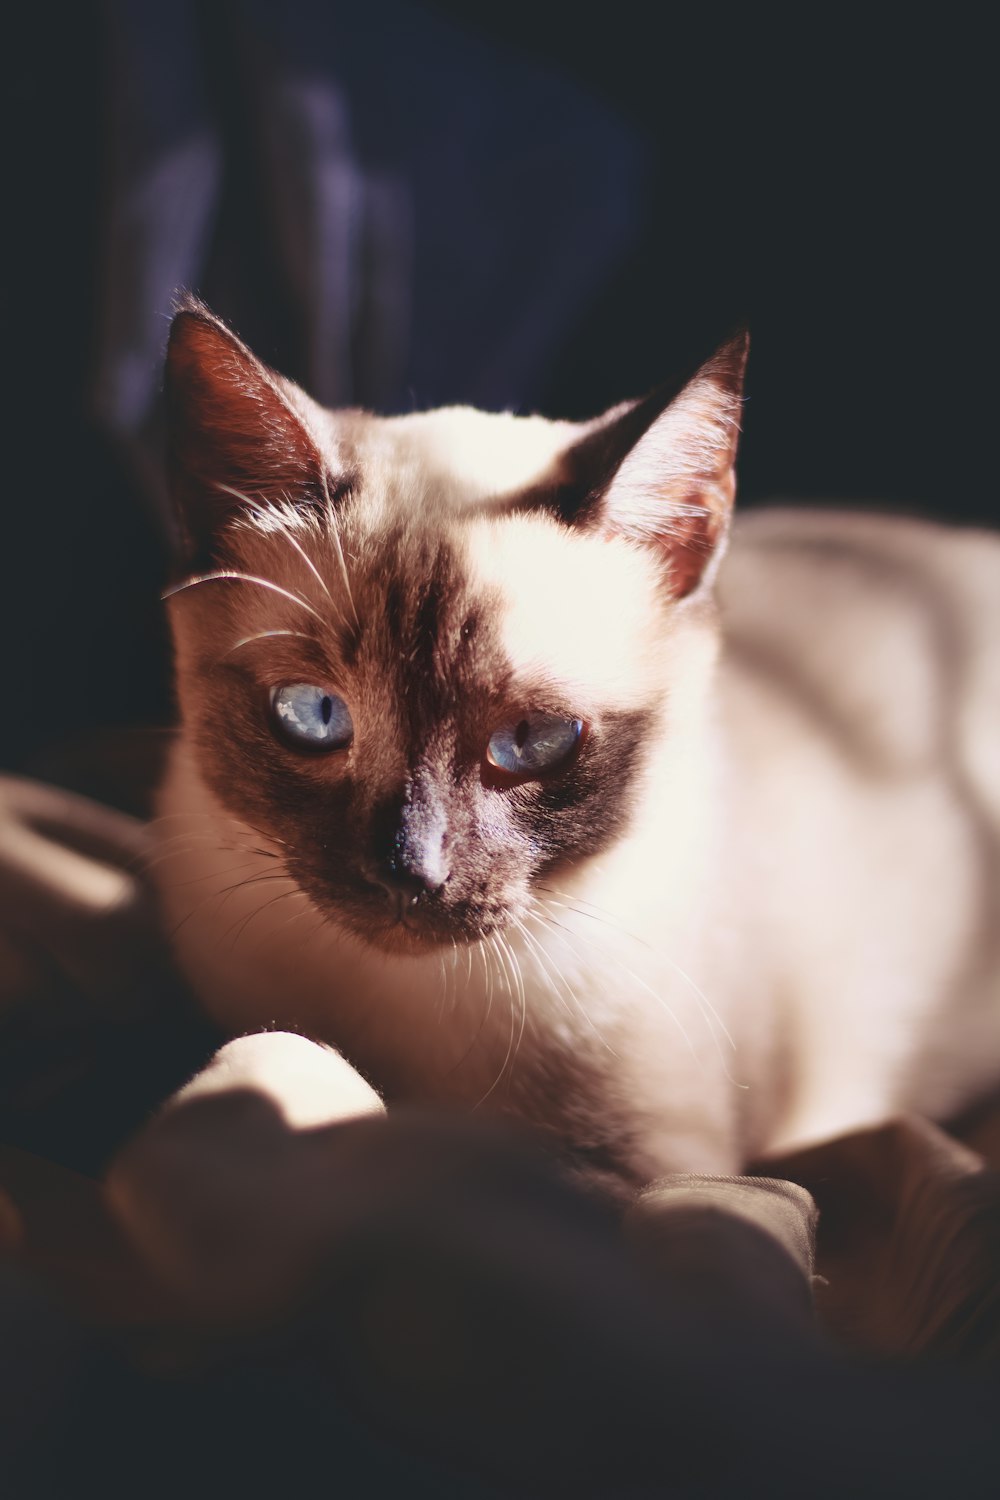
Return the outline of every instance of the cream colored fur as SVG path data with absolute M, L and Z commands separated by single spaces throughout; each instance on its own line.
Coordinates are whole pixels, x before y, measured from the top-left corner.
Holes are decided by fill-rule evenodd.
M 275 865 L 252 850 L 281 848 L 228 816 L 205 784 L 182 725 L 159 802 L 160 889 L 181 960 L 211 1014 L 232 1034 L 263 1026 L 293 1027 L 336 1044 L 388 1095 L 451 1100 L 466 1108 L 509 1110 L 575 1139 L 587 1137 L 586 1115 L 620 1121 L 631 1171 L 644 1178 L 669 1169 L 731 1171 L 753 1156 L 912 1109 L 942 1117 L 1000 1080 L 1000 951 L 996 934 L 1000 840 L 1000 542 L 988 536 L 863 515 L 769 511 L 739 519 L 715 588 L 720 618 L 706 589 L 672 606 L 666 626 L 656 569 L 634 541 L 588 539 L 533 516 L 500 516 L 473 496 L 515 490 L 544 469 L 565 438 L 564 426 L 458 411 L 380 423 L 370 468 L 410 474 L 409 496 L 445 495 L 471 571 L 504 590 L 503 635 L 516 662 L 536 654 L 579 693 L 581 715 L 647 701 L 659 682 L 670 684 L 630 828 L 612 850 L 543 885 L 536 909 L 498 941 L 411 958 L 370 951 L 315 909 L 291 881 L 230 887 Z M 180 667 L 180 700 L 193 656 L 191 613 L 178 597 L 171 603 Z M 306 589 L 309 579 L 287 548 L 281 583 Z M 294 613 L 272 598 L 275 624 L 289 625 Z

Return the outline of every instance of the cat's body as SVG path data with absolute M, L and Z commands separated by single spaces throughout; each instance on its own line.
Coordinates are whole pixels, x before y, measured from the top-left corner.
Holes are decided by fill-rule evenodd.
M 388 1095 L 510 1111 L 554 1135 L 582 1162 L 641 1180 L 668 1169 L 730 1171 L 761 1152 L 911 1108 L 946 1115 L 1000 1079 L 1000 952 L 994 938 L 1000 852 L 1000 667 L 1000 542 L 923 525 L 850 515 L 767 512 L 740 522 L 717 581 L 712 576 L 731 501 L 732 419 L 743 355 L 715 361 L 668 407 L 616 437 L 636 407 L 587 428 L 455 411 L 382 422 L 356 414 L 328 417 L 264 373 L 206 313 L 182 313 L 172 352 L 181 510 L 197 515 L 206 488 L 232 497 L 207 528 L 216 577 L 177 592 L 172 604 L 183 724 L 161 796 L 161 890 L 182 961 L 210 1012 L 231 1032 L 278 1023 L 335 1043 Z M 324 702 L 350 706 L 353 739 L 329 755 L 282 742 L 264 704 L 268 683 L 333 683 Z M 508 775 L 482 753 L 494 725 L 517 721 L 521 706 L 578 729 L 572 750 L 538 774 Z

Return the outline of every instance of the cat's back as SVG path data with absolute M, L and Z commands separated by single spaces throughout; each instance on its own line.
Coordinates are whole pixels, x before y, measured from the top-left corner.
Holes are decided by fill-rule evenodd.
M 998 828 L 1000 819 L 1000 536 L 897 517 L 833 511 L 774 508 L 739 517 L 722 571 L 719 593 L 730 678 L 755 679 L 759 688 L 782 700 L 861 771 L 875 777 L 917 773 L 946 758 L 989 804 Z
M 995 1083 L 1000 1026 L 1000 946 L 996 939 L 1000 876 L 1000 540 L 988 534 L 881 516 L 773 510 L 742 518 L 719 578 L 724 637 L 719 700 L 733 769 L 728 825 L 743 849 L 738 901 L 752 916 L 756 959 L 767 964 L 791 1064 L 787 1117 L 772 1144 L 815 1139 L 906 1108 L 944 1117 Z
M 891 572 L 899 583 L 907 576 L 912 588 L 929 585 L 954 598 L 961 608 L 962 599 L 972 602 L 978 590 L 990 589 L 996 618 L 1000 621 L 1000 600 L 995 600 L 995 583 L 1000 570 L 1000 533 L 971 527 L 965 528 L 900 515 L 829 507 L 800 508 L 778 505 L 736 514 L 721 586 L 729 609 L 737 605 L 744 580 L 764 568 L 780 566 L 812 578 L 831 575 L 831 565 L 843 568 L 840 577 L 853 576 L 852 596 L 855 600 L 865 584 L 880 586 Z

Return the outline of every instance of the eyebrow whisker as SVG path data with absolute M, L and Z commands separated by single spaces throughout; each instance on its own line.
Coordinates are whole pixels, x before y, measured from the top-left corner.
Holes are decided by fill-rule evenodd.
M 330 604 L 336 606 L 335 601 L 323 577 L 300 543 L 286 526 L 281 526 L 280 535 L 293 547 L 314 577 Z M 259 518 L 268 514 L 268 507 L 230 486 L 217 480 L 216 488 L 247 505 L 255 517 Z M 287 504 L 291 505 L 291 497 L 284 497 Z
M 322 474 L 322 482 L 326 504 L 326 516 L 329 527 L 329 531 L 337 552 L 340 568 L 348 598 L 354 618 L 356 628 L 360 628 L 360 619 L 352 592 L 344 553 L 339 532 L 339 528 L 325 473 Z
M 285 629 L 274 629 L 264 631 L 245 637 L 238 641 L 223 654 L 223 659 L 243 647 L 262 640 L 278 637 L 290 637 L 308 640 L 313 639 L 307 632 Z
M 177 594 L 206 583 L 214 581 L 233 581 L 253 584 L 270 590 L 303 608 L 319 622 L 323 623 L 322 617 L 317 610 L 299 595 L 276 584 L 268 579 L 234 570 L 219 570 L 198 575 L 171 586 L 162 592 L 161 599 L 166 600 Z

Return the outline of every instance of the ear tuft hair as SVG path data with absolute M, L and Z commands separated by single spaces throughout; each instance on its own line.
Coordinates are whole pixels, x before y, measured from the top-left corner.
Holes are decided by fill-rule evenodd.
M 724 549 L 735 492 L 734 465 L 739 434 L 743 381 L 749 346 L 749 335 L 742 328 L 725 342 L 680 389 L 658 390 L 643 400 L 615 409 L 596 421 L 567 461 L 576 478 L 576 509 L 563 517 L 572 523 L 593 526 L 656 549 L 662 558 L 670 592 L 676 598 L 685 597 L 714 574 L 714 565 Z M 590 481 L 579 484 L 579 475 L 589 471 Z
M 180 298 L 168 341 L 165 385 L 168 429 L 168 477 L 190 563 L 211 558 L 221 530 L 243 499 L 246 505 L 322 499 L 324 466 L 319 448 L 278 377 L 256 358 L 237 336 L 198 299 L 188 294 Z

